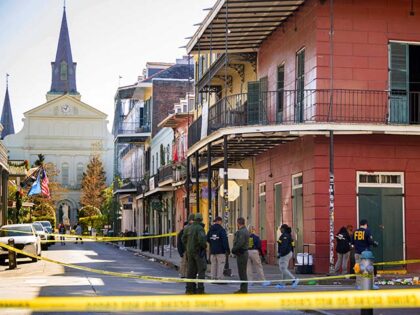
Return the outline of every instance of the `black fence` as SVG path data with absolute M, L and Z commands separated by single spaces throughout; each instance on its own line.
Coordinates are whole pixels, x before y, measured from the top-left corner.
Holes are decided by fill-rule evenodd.
M 172 179 L 174 174 L 173 165 L 171 164 L 163 166 L 158 170 L 158 179 L 159 183 Z
M 398 124 L 403 125 L 420 123 L 420 92 L 414 92 L 408 93 L 400 91 L 350 90 L 321 90 L 317 89 L 307 90 L 285 90 L 231 95 L 220 100 L 209 108 L 207 126 L 207 136 L 220 128 L 259 125 L 291 124 L 302 123 L 358 123 L 381 124 Z M 201 140 L 202 126 L 201 116 L 189 127 L 189 147 Z

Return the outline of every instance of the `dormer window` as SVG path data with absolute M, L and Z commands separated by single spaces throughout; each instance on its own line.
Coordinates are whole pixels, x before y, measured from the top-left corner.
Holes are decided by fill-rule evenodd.
M 64 80 L 63 81 L 67 80 L 68 72 L 68 66 L 66 62 L 64 61 L 63 60 L 60 64 L 60 80 Z

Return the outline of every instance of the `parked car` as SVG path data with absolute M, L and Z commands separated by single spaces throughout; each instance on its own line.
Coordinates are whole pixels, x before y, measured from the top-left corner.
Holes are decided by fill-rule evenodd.
M 14 239 L 15 247 L 30 254 L 40 256 L 41 254 L 41 246 L 40 237 L 37 235 L 33 224 L 16 224 L 14 225 L 5 225 L 0 228 L 0 243 L 7 244 L 10 238 Z M 8 256 L 8 250 L 0 247 L 0 264 L 4 264 Z M 33 262 L 38 260 L 35 258 L 29 257 Z M 22 257 L 22 255 L 18 255 L 18 257 Z
M 53 241 L 55 240 L 55 236 L 51 234 L 55 233 L 54 232 L 51 223 L 48 221 L 36 221 L 33 223 L 38 223 L 42 224 L 42 226 L 46 229 L 48 234 L 47 236 L 47 240 Z M 47 243 L 49 246 L 55 244 L 55 242 L 49 242 Z
M 48 236 L 48 232 L 47 231 L 43 226 L 42 224 L 38 222 L 35 222 L 31 224 L 34 226 L 36 234 L 40 237 L 41 243 L 41 249 L 43 250 L 47 250 L 49 245 L 47 244 L 49 243 L 44 243 L 41 241 L 46 241 Z

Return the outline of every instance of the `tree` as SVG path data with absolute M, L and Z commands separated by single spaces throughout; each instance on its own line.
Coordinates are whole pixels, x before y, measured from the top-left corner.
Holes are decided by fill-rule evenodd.
M 35 207 L 35 208 L 32 212 L 32 221 L 49 221 L 53 225 L 51 226 L 56 226 L 56 214 L 54 208 L 54 207 L 47 203 L 42 203 Z
M 101 207 L 101 211 L 103 215 L 104 219 L 105 222 L 109 225 L 114 221 L 119 204 L 115 197 L 113 193 L 114 189 L 113 190 L 114 185 L 111 185 L 104 190 L 104 201 Z
M 106 187 L 105 178 L 105 173 L 103 165 L 98 155 L 93 155 L 88 165 L 85 173 L 83 173 L 82 183 L 81 185 L 82 187 L 81 192 L 82 190 L 81 202 L 82 206 L 86 206 L 90 205 L 98 209 L 102 206 L 104 199 L 104 194 L 103 192 Z
M 91 227 L 95 227 L 95 223 L 99 223 L 99 225 L 102 225 L 102 215 L 100 210 L 96 207 L 89 205 L 82 207 L 79 212 L 79 221 L 82 225 L 86 226 L 88 223 Z

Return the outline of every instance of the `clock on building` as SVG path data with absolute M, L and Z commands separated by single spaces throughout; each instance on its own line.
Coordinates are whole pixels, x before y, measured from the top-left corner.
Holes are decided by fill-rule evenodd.
M 70 105 L 66 104 L 65 104 L 61 106 L 61 109 L 63 113 L 69 113 L 71 108 L 70 109 Z

